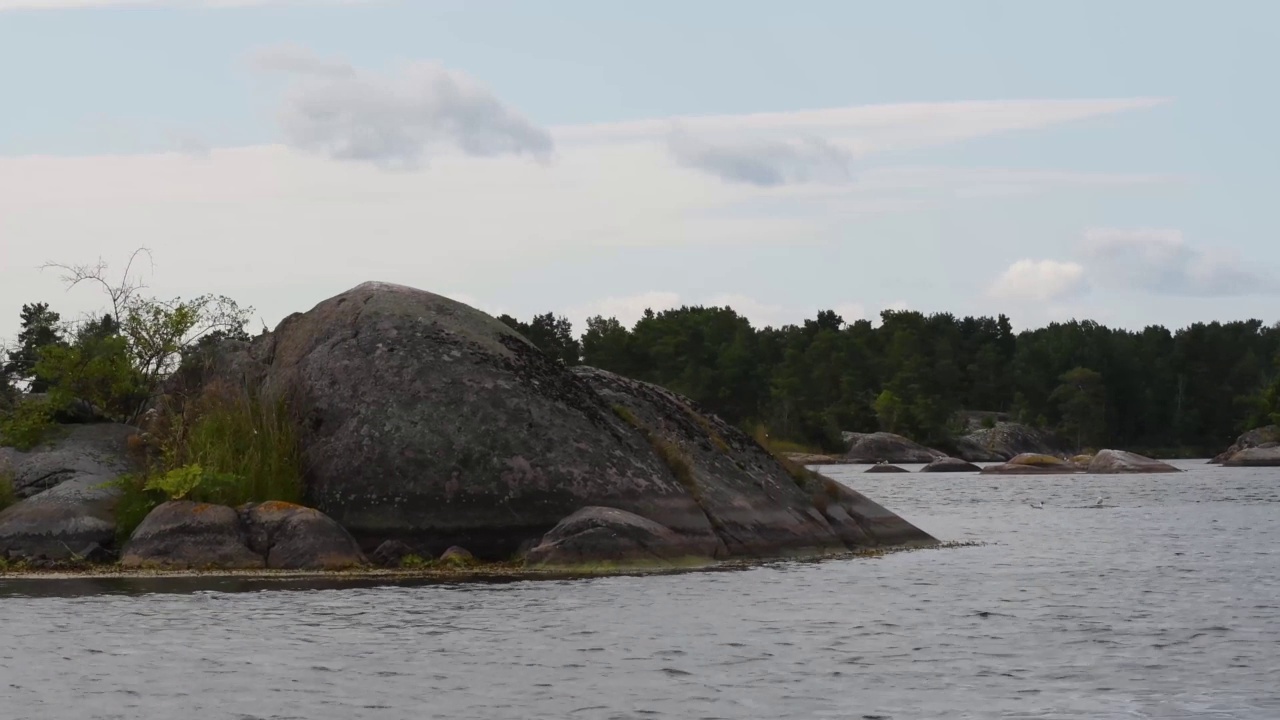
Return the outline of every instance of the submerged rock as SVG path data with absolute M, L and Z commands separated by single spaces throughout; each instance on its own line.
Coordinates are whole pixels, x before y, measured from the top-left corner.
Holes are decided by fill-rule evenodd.
M 946 453 L 922 445 L 902 436 L 885 432 L 875 433 L 844 433 L 844 438 L 849 444 L 849 448 L 844 457 L 844 461 L 850 463 L 927 463 L 941 457 L 945 457 Z
M 873 465 L 865 470 L 866 473 L 905 473 L 910 471 L 895 465 L 885 463 Z
M 0 455 L 0 471 L 11 478 L 15 493 L 21 501 L 0 512 L 0 551 L 23 557 L 41 556 L 54 560 L 72 559 L 83 548 L 95 543 L 107 547 L 115 544 L 115 506 L 120 492 L 109 484 L 121 475 L 138 469 L 128 452 L 126 439 L 136 431 L 129 426 L 112 424 L 88 424 L 57 427 L 48 441 L 27 453 L 6 447 Z
M 143 520 L 124 547 L 121 556 L 121 565 L 126 568 L 204 569 L 240 569 L 265 568 L 265 558 L 249 549 L 247 534 L 236 511 L 230 507 L 187 501 L 170 501 L 160 505 Z
M 540 543 L 525 555 L 526 563 L 534 566 L 547 565 L 570 566 L 610 562 L 626 565 L 670 565 L 695 561 L 706 562 L 712 560 L 701 544 L 693 543 L 663 525 L 628 512 L 609 507 L 586 507 L 564 519 L 543 537 Z
M 962 459 L 950 457 L 945 458 L 941 458 L 930 463 L 920 470 L 921 472 L 932 473 L 963 472 L 981 472 L 980 467 Z
M 1126 451 L 1104 449 L 1098 452 L 1089 463 L 1086 471 L 1093 474 L 1142 473 L 1157 473 L 1182 472 L 1177 468 L 1157 460 Z
M 1261 446 L 1244 449 L 1234 454 L 1223 463 L 1225 467 L 1275 467 L 1280 466 L 1280 444 L 1268 443 Z

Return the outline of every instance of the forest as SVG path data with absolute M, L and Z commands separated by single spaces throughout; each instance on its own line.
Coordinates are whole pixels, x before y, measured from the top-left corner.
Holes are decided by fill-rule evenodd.
M 1173 331 L 1156 325 L 1139 331 L 1109 328 L 1092 321 L 1070 321 L 1015 333 L 1007 316 L 958 318 L 950 314 L 885 310 L 876 324 L 863 318 L 849 323 L 829 310 L 800 325 L 757 328 L 731 308 L 697 306 L 646 313 L 630 328 L 613 318 L 591 317 L 580 334 L 564 317 L 547 312 L 525 322 L 506 315 L 499 318 L 565 365 L 585 364 L 668 387 L 751 433 L 813 450 L 842 451 L 841 431 L 891 431 L 943 449 L 977 416 L 989 425 L 998 417 L 1053 431 L 1079 449 L 1118 447 L 1166 457 L 1207 456 L 1218 452 L 1246 429 L 1280 421 L 1280 326 L 1256 320 L 1199 323 Z M 35 392 L 62 390 L 97 402 L 124 419 L 145 402 L 146 390 L 193 346 L 226 337 L 249 338 L 242 329 L 247 315 L 228 299 L 204 297 L 196 303 L 142 304 L 125 311 L 68 323 L 44 302 L 22 306 L 20 336 L 0 358 L 0 406 L 23 388 Z
M 878 324 L 864 319 L 848 322 L 829 310 L 800 325 L 759 328 L 728 307 L 684 307 L 656 313 L 649 310 L 631 329 L 611 318 L 591 317 L 580 337 L 565 318 L 548 313 L 524 322 L 506 315 L 500 319 L 567 364 L 581 363 L 661 385 L 686 395 L 734 424 L 818 449 L 841 451 L 840 431 L 890 431 L 945 449 L 951 439 L 965 431 L 965 419 L 982 410 L 989 425 L 994 415 L 1055 432 L 1080 450 L 1117 447 L 1168 457 L 1201 457 L 1218 453 L 1243 431 L 1280 420 L 1280 323 L 1269 326 L 1258 320 L 1194 324 L 1176 331 L 1154 325 L 1139 331 L 1109 328 L 1092 321 L 1070 321 L 1015 333 L 1007 317 L 963 317 L 907 311 L 884 311 Z

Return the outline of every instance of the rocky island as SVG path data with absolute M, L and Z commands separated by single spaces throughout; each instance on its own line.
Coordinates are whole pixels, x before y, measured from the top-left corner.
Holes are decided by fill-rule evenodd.
M 398 566 L 411 559 L 514 563 L 526 566 L 653 566 L 840 553 L 865 549 L 935 545 L 935 538 L 854 490 L 771 454 L 748 434 L 661 387 L 586 367 L 566 368 L 501 322 L 475 309 L 430 292 L 384 283 L 366 283 L 283 320 L 275 329 L 248 342 L 228 340 L 211 346 L 166 383 L 163 396 L 137 424 L 82 423 L 62 425 L 52 437 L 26 450 L 0 448 L 0 476 L 8 477 L 16 502 L 0 513 L 0 560 L 7 562 L 117 561 L 130 568 L 203 569 L 231 568 L 338 569 L 374 564 Z M 234 505 L 189 500 L 184 494 L 206 477 L 172 474 L 145 486 L 168 493 L 122 538 L 119 531 L 127 497 L 118 478 L 145 474 L 155 435 L 191 414 L 208 395 L 230 396 L 237 402 L 280 407 L 299 456 L 298 498 L 261 497 Z

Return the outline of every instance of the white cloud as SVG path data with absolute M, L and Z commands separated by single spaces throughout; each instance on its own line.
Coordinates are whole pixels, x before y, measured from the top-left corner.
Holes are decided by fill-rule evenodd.
M 121 260 L 140 244 L 152 248 L 158 261 L 153 290 L 162 296 L 221 291 L 257 308 L 267 324 L 365 280 L 378 279 L 502 300 L 509 308 L 480 306 L 491 312 L 572 307 L 574 294 L 556 287 L 557 302 L 502 294 L 504 286 L 533 287 L 528 269 L 551 258 L 580 258 L 620 248 L 716 246 L 737 253 L 764 246 L 790 247 L 849 241 L 853 216 L 921 211 L 968 183 L 1022 178 L 1042 193 L 1088 186 L 1117 187 L 1117 176 L 959 168 L 867 169 L 851 184 L 766 187 L 730 182 L 679 165 L 666 144 L 669 123 L 659 122 L 648 137 L 600 126 L 552 128 L 557 160 L 544 166 L 510 155 L 480 160 L 457 151 L 434 156 L 431 169 L 386 173 L 369 163 L 337 162 L 282 146 L 201 149 L 146 155 L 0 157 L 0 338 L 16 334 L 16 313 L 3 311 L 37 299 L 49 300 L 70 316 L 97 306 L 97 297 L 77 292 L 65 297 L 55 277 L 35 270 L 43 261 Z M 806 286 L 793 294 L 807 300 L 777 309 L 761 294 L 753 324 L 798 323 L 823 308 L 809 304 L 826 292 Z M 770 115 L 786 131 L 880 113 L 872 109 Z M 703 304 L 734 287 L 674 288 L 659 276 L 624 279 L 631 288 L 669 288 Z M 927 111 L 972 129 L 964 104 L 941 104 Z M 609 293 L 602 278 L 587 278 L 582 300 Z M 636 318 L 644 303 L 595 308 Z M 341 73 L 340 63 L 321 62 L 315 71 Z M 765 128 L 760 116 L 746 116 L 744 125 Z M 799 270 L 769 266 L 768 276 Z M 734 286 L 751 288 L 753 280 L 738 278 Z M 1120 176 L 1123 181 L 1159 178 Z M 838 309 L 847 321 L 856 313 Z
M 1211 251 L 1192 246 L 1177 229 L 1146 229 L 1095 228 L 1086 231 L 1082 245 L 1091 267 L 1095 270 L 1100 282 L 1117 289 L 1138 290 L 1167 295 L 1226 296 L 1280 293 L 1280 281 L 1274 269 L 1258 268 L 1256 263 L 1239 258 L 1228 249 L 1218 246 Z
M 1012 264 L 996 281 L 989 291 L 992 296 L 999 299 L 1044 302 L 1055 301 L 1081 292 L 1085 286 L 1085 269 L 1080 263 L 1051 260 L 1039 260 L 1023 259 Z
M 465 74 L 431 62 L 414 62 L 392 76 L 362 71 L 346 63 L 317 56 L 301 48 L 287 46 L 260 50 L 251 60 L 259 71 L 287 73 L 295 83 L 285 98 L 278 118 L 287 144 L 339 160 L 366 161 L 386 169 L 412 169 L 424 164 L 428 154 L 459 151 L 471 156 L 529 155 L 543 162 L 549 159 L 555 145 L 549 132 L 532 123 Z
M 763 186 L 815 182 L 848 182 L 852 176 L 852 154 L 846 149 L 834 145 L 820 138 L 808 137 L 795 140 L 779 140 L 761 139 L 724 142 L 707 139 L 676 131 L 669 137 L 668 146 L 673 155 L 682 165 L 704 171 L 727 181 Z
M 0 0 L 0 12 L 15 10 L 67 10 L 112 7 L 162 6 L 228 8 L 262 5 L 300 5 L 304 4 L 325 5 L 358 4 L 375 0 Z

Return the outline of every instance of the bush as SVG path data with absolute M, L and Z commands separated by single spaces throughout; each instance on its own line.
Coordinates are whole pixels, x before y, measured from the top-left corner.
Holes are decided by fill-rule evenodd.
M 127 539 L 151 510 L 164 501 L 182 499 L 232 506 L 250 502 L 281 501 L 295 503 L 301 500 L 302 461 L 299 446 L 283 403 L 263 403 L 242 393 L 227 393 L 212 385 L 200 399 L 166 415 L 153 441 L 155 456 L 142 475 L 122 477 L 113 483 L 123 492 L 117 508 L 117 524 L 120 540 Z
M 0 446 L 8 446 L 24 451 L 29 450 L 42 442 L 54 428 L 53 417 L 55 408 L 49 401 L 28 398 L 19 401 L 10 414 L 0 418 Z
M 0 512 L 16 503 L 18 499 L 14 489 L 12 477 L 5 472 L 0 471 Z

